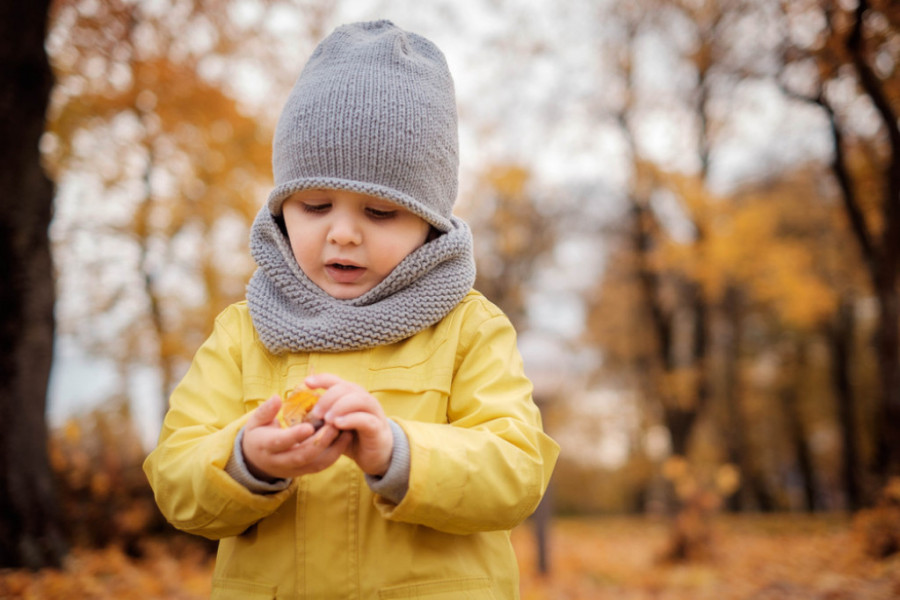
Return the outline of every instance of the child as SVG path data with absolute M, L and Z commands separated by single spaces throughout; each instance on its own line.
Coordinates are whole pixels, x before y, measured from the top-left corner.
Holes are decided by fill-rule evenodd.
M 451 213 L 457 190 L 457 121 L 452 80 L 442 53 L 426 39 L 381 21 L 339 27 L 317 47 L 291 92 L 276 129 L 273 160 L 276 186 L 251 228 L 251 251 L 258 265 L 243 302 L 225 309 L 173 394 L 158 445 L 144 465 L 162 513 L 178 528 L 220 541 L 213 583 L 213 598 L 518 598 L 518 571 L 508 532 L 532 513 L 545 491 L 559 448 L 544 432 L 516 346 L 515 331 L 502 312 L 471 288 L 475 276 L 470 228 Z M 311 415 L 325 423 L 318 429 L 306 422 L 283 429 L 276 418 L 283 396 L 300 383 L 324 390 Z

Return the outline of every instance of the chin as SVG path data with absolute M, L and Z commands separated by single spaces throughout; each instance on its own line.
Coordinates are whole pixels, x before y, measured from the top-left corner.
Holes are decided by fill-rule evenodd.
M 361 289 L 357 288 L 353 289 L 341 288 L 336 288 L 332 287 L 324 289 L 328 294 L 333 297 L 340 300 L 348 300 L 357 298 L 368 292 L 370 288 Z

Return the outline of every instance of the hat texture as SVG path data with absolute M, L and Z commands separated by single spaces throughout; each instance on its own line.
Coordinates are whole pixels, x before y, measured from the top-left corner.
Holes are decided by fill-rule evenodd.
M 277 125 L 273 146 L 274 189 L 269 196 L 268 207 L 273 216 L 281 214 L 283 201 L 298 190 L 323 188 L 347 190 L 383 198 L 408 209 L 442 231 L 449 231 L 458 184 L 457 114 L 453 82 L 444 56 L 432 42 L 384 20 L 340 26 L 319 44 L 302 71 L 289 96 Z

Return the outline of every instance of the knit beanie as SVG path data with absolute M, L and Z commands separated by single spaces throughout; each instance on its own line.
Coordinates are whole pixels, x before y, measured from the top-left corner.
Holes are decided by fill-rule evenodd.
M 273 145 L 274 189 L 267 200 L 270 213 L 280 216 L 284 200 L 297 191 L 316 188 L 341 189 L 379 197 L 402 206 L 440 230 L 450 231 L 452 209 L 457 192 L 458 155 L 457 118 L 453 81 L 443 54 L 432 42 L 416 34 L 402 30 L 387 20 L 341 26 L 319 44 L 295 83 L 278 122 Z

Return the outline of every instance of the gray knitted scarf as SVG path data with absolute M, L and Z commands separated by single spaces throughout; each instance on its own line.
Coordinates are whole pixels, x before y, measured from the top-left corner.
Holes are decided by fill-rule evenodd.
M 412 252 L 378 285 L 361 296 L 351 299 L 337 299 L 329 295 L 307 278 L 295 260 L 289 243 L 267 208 L 263 207 L 252 226 L 250 243 L 252 255 L 258 266 L 248 286 L 247 297 L 251 317 L 260 339 L 272 354 L 309 351 L 336 352 L 374 347 L 402 340 L 438 322 L 458 304 L 472 287 L 475 277 L 472 237 L 467 223 L 454 216 L 450 230 Z

